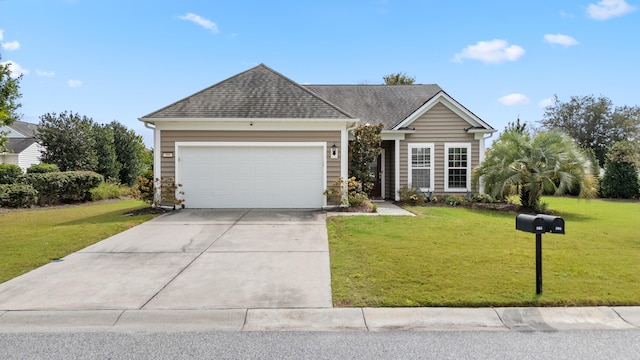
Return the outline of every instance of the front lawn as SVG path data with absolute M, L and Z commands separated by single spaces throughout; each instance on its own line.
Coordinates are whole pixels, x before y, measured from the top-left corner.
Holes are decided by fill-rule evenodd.
M 543 295 L 535 295 L 535 235 L 515 230 L 515 214 L 447 207 L 406 207 L 418 217 L 332 217 L 328 222 L 333 298 L 335 306 L 471 306 L 575 306 L 598 305 L 640 305 L 640 202 L 588 201 L 568 198 L 544 198 L 550 208 L 565 219 L 566 235 L 543 234 Z
M 61 258 L 69 254 L 155 217 L 157 215 L 124 216 L 124 214 L 149 206 L 143 202 L 134 200 L 127 200 L 100 204 L 82 205 L 43 210 L 11 211 L 0 215 L 0 283 L 22 274 L 56 259 Z

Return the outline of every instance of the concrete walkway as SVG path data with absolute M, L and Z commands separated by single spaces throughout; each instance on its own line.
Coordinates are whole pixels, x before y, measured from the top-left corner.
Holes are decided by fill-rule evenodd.
M 299 210 L 184 210 L 152 220 L 16 278 L 0 284 L 0 310 L 182 310 L 268 308 L 328 308 L 332 307 L 328 247 L 325 212 L 321 211 Z
M 327 210 L 327 217 L 336 216 L 355 216 L 359 215 L 372 216 L 417 216 L 410 212 L 405 210 L 389 201 L 377 201 L 373 204 L 377 206 L 377 211 L 374 213 L 366 213 L 342 211 L 335 211 Z

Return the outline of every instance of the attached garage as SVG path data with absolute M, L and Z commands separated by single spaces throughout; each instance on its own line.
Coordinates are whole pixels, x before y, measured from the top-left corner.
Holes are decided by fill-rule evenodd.
M 176 144 L 176 181 L 181 184 L 186 207 L 191 208 L 321 208 L 324 204 L 324 190 L 326 182 L 326 143 L 315 142 L 303 143 L 237 143 L 215 142 L 209 143 L 185 142 Z

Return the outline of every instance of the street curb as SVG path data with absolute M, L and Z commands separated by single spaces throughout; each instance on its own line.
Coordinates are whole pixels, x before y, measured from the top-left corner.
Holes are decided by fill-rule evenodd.
M 72 311 L 0 311 L 0 333 L 63 332 L 252 332 L 294 331 L 299 332 L 345 332 L 434 331 L 516 331 L 520 332 L 539 331 L 551 332 L 573 330 L 627 330 L 640 328 L 640 307 L 582 307 L 578 308 L 324 308 L 302 309 L 222 309 L 200 310 L 82 310 Z

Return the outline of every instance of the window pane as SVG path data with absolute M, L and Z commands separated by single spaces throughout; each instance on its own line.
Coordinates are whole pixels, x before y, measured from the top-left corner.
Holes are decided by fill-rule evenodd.
M 430 170 L 428 169 L 413 169 L 412 172 L 412 186 L 418 188 L 429 188 L 431 187 L 430 180 Z
M 466 188 L 467 184 L 467 174 L 466 169 L 449 169 L 448 174 L 448 188 Z
M 430 153 L 429 148 L 412 148 L 412 168 L 430 168 Z
M 451 168 L 467 168 L 467 148 L 449 148 L 448 153 L 448 166 Z

